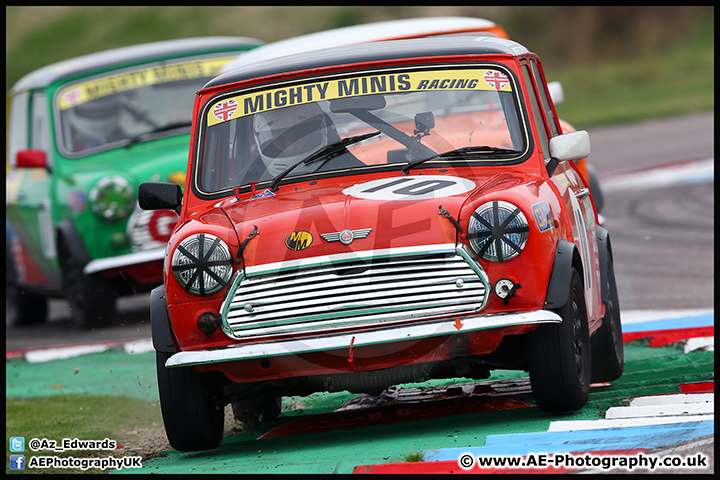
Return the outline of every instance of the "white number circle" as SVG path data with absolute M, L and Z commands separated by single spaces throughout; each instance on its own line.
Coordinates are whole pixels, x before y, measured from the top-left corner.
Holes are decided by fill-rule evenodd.
M 355 185 L 342 191 L 345 195 L 357 198 L 392 201 L 399 200 L 421 200 L 446 197 L 465 193 L 473 190 L 476 186 L 474 182 L 467 179 L 450 176 L 442 176 L 422 175 L 420 176 L 409 176 L 393 178 L 386 178 Z

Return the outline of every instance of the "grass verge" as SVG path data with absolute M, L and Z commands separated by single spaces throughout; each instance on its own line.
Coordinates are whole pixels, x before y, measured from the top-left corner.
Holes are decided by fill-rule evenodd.
M 565 101 L 557 107 L 558 115 L 580 129 L 601 124 L 620 123 L 714 110 L 714 55 L 713 28 L 711 24 L 698 32 L 695 38 L 683 45 L 670 50 L 629 60 L 609 61 L 596 65 L 584 65 L 545 72 L 549 81 L 558 80 L 564 85 Z
M 41 473 L 45 474 L 62 473 L 106 473 L 110 470 L 70 468 L 49 468 L 35 469 L 27 468 L 32 457 L 53 456 L 61 458 L 89 458 L 138 456 L 140 451 L 147 451 L 147 447 L 138 448 L 137 444 L 147 442 L 138 438 L 138 432 L 147 431 L 150 427 L 161 430 L 163 425 L 159 403 L 140 400 L 127 397 L 99 396 L 55 396 L 42 398 L 24 399 L 6 398 L 6 431 L 8 439 L 12 436 L 25 437 L 25 451 L 20 453 L 25 456 L 25 470 L 10 470 L 8 461 L 6 465 L 6 473 L 12 474 L 23 473 Z M 28 446 L 33 438 L 53 440 L 61 446 L 63 439 L 100 440 L 107 438 L 116 442 L 119 447 L 114 450 L 75 450 L 60 452 L 43 450 L 34 452 Z M 141 461 L 148 460 L 152 456 L 143 456 Z

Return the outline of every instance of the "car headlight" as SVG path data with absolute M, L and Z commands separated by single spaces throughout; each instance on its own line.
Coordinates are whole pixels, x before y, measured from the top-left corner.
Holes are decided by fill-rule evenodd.
M 198 295 L 206 295 L 217 291 L 226 286 L 232 274 L 233 268 L 233 262 L 228 245 L 219 238 L 211 234 L 201 233 L 186 238 L 176 247 L 172 258 L 171 269 L 176 279 L 185 291 Z
M 502 201 L 492 201 L 482 205 L 474 211 L 469 221 L 467 237 L 471 246 L 477 255 L 487 260 L 501 262 L 512 259 L 522 251 L 526 244 L 529 233 L 529 229 L 527 219 L 519 208 L 510 203 Z
M 92 188 L 89 193 L 89 204 L 92 212 L 100 219 L 113 222 L 121 220 L 129 216 L 133 209 L 136 201 L 135 194 L 135 190 L 131 185 L 129 181 L 120 176 L 108 176 L 98 181 Z

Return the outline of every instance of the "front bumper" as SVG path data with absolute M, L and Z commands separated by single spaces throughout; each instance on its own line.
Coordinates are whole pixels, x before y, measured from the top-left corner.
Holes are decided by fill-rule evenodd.
M 555 313 L 547 310 L 532 311 L 497 314 L 484 314 L 462 317 L 459 325 L 454 318 L 438 322 L 407 325 L 397 327 L 300 339 L 253 343 L 206 350 L 182 351 L 170 357 L 164 365 L 169 368 L 211 364 L 310 353 L 352 347 L 354 348 L 441 336 L 507 327 L 548 323 L 562 323 L 562 318 Z
M 106 258 L 92 260 L 85 265 L 83 272 L 86 275 L 97 273 L 110 270 L 163 260 L 165 255 L 165 248 L 156 249 L 137 252 Z

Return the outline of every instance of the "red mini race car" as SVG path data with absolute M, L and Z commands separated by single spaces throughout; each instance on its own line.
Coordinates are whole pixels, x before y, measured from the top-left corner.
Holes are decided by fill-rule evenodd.
M 220 443 L 223 433 L 223 407 L 231 403 L 238 419 L 251 422 L 280 414 L 280 397 L 341 390 L 377 394 L 389 386 L 438 378 L 488 378 L 492 369 L 528 370 L 538 407 L 550 412 L 577 410 L 587 401 L 590 382 L 616 380 L 624 370 L 622 337 L 609 234 L 598 222 L 593 199 L 572 161 L 590 154 L 589 137 L 583 130 L 562 135 L 538 57 L 514 41 L 484 36 L 399 40 L 325 49 L 261 61 L 215 77 L 196 95 L 189 167 L 184 193 L 177 184 L 145 183 L 139 187 L 139 204 L 144 209 L 174 209 L 181 215 L 166 249 L 163 286 L 152 292 L 151 317 L 163 417 L 171 446 L 182 451 L 212 449 Z

